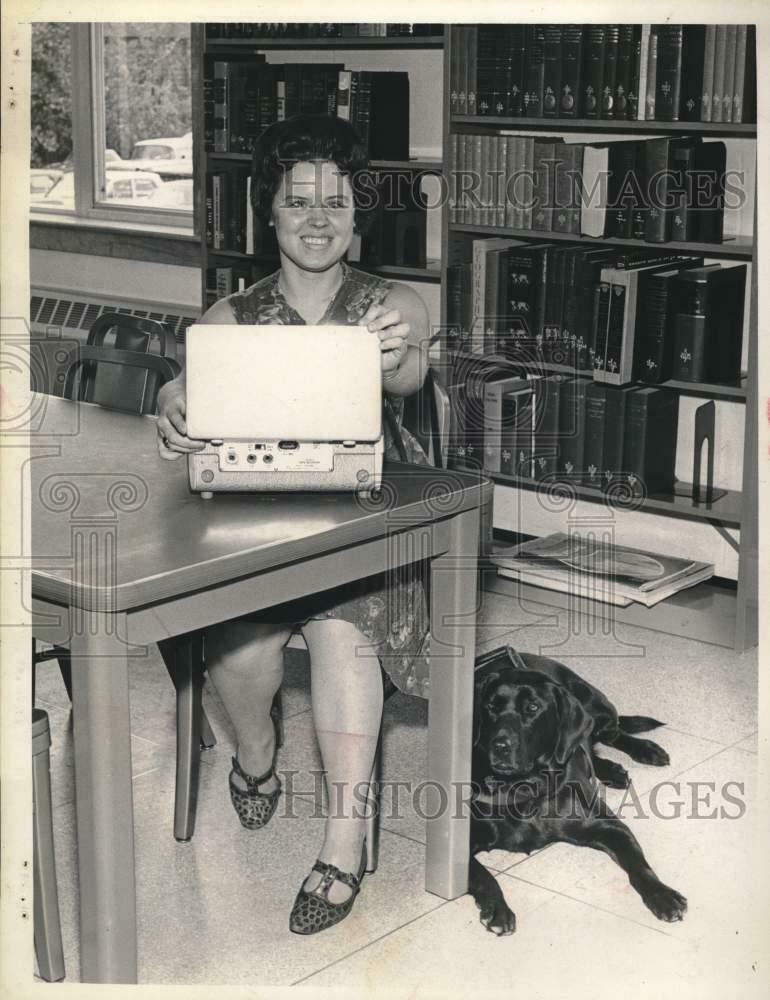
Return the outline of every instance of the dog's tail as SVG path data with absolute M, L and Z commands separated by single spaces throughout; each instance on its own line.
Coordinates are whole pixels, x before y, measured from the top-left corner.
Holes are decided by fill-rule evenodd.
M 633 715 L 634 716 L 620 715 L 618 721 L 620 730 L 627 734 L 633 734 L 647 731 L 661 727 L 666 724 L 650 717 Z

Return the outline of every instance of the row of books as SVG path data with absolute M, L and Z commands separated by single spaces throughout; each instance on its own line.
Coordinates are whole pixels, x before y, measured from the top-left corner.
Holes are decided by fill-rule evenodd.
M 238 262 L 233 264 L 220 264 L 207 267 L 206 272 L 206 309 L 218 300 L 239 291 L 243 291 L 275 270 L 275 265 L 264 262 Z
M 747 268 L 742 264 L 703 266 L 703 257 L 669 254 L 620 253 L 608 248 L 599 249 L 493 238 L 473 240 L 470 260 L 447 266 L 447 316 L 449 349 L 472 358 L 498 357 L 517 364 L 557 364 L 590 374 L 595 380 L 620 385 L 635 381 L 656 384 L 669 380 L 736 384 L 740 378 L 744 302 Z
M 303 113 L 337 115 L 350 121 L 364 144 L 370 157 L 376 159 L 409 159 L 409 75 L 404 72 L 346 70 L 343 64 L 267 64 L 263 55 L 218 58 L 208 54 L 204 60 L 203 98 L 204 112 L 204 149 L 214 153 L 250 153 L 260 132 L 270 124 Z
M 714 572 L 714 565 L 660 553 L 623 546 L 608 538 L 597 538 L 594 532 L 583 534 L 573 531 L 568 533 L 558 532 L 511 546 L 497 546 L 490 559 L 498 568 L 498 574 L 538 586 L 621 606 L 638 603 L 651 607 L 678 592 L 710 578 Z
M 427 231 L 426 200 L 417 181 L 407 172 L 395 173 L 374 171 L 367 175 L 368 186 L 366 194 L 371 203 L 370 217 L 357 247 L 357 260 L 371 266 L 392 265 L 422 268 L 426 267 L 426 241 Z M 250 172 L 246 165 L 229 164 L 221 169 L 208 172 L 206 176 L 205 198 L 206 244 L 211 251 L 237 252 L 249 256 L 256 255 L 277 260 L 277 248 L 273 229 L 258 224 L 249 202 Z M 396 184 L 402 177 L 407 183 Z
M 677 392 L 653 386 L 609 386 L 585 378 L 556 375 L 514 376 L 490 369 L 451 387 L 453 428 L 449 446 L 460 465 L 482 468 L 485 472 L 547 483 L 558 480 L 574 485 L 606 490 L 623 489 L 627 496 L 673 495 L 679 409 Z
M 654 242 L 723 242 L 726 184 L 737 199 L 741 197 L 740 177 L 726 173 L 726 143 L 719 141 L 703 142 L 700 136 L 666 136 L 643 140 L 618 140 L 599 143 L 564 142 L 562 137 L 478 134 L 469 132 L 450 135 L 449 223 L 494 226 L 599 237 L 633 238 Z
M 443 34 L 443 24 L 417 23 L 334 23 L 246 22 L 208 23 L 206 29 L 207 40 L 228 39 L 268 39 L 277 38 L 298 39 L 366 37 L 414 37 L 437 36 Z
M 451 32 L 450 111 L 457 114 L 511 117 L 628 120 L 743 122 L 756 121 L 756 41 L 754 25 L 677 25 L 482 24 L 458 26 Z

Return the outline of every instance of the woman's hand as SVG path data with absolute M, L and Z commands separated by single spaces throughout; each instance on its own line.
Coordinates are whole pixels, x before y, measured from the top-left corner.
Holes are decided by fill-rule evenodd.
M 370 306 L 360 323 L 367 326 L 369 331 L 378 335 L 380 341 L 382 368 L 383 376 L 387 378 L 395 375 L 406 355 L 408 348 L 408 337 L 410 330 L 410 324 L 402 322 L 399 310 L 379 304 Z
M 175 381 L 166 384 L 159 394 L 158 401 L 159 413 L 156 424 L 159 452 L 161 457 L 167 460 L 177 460 L 181 455 L 201 450 L 205 446 L 205 442 L 187 438 L 185 417 L 186 409 L 185 390 L 181 383 Z

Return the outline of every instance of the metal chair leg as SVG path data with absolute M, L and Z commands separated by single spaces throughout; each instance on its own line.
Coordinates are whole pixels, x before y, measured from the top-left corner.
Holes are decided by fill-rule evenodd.
M 366 846 L 366 873 L 370 874 L 375 872 L 378 865 L 380 830 L 380 798 L 382 743 L 382 729 L 380 729 L 370 782 L 365 828 Z
M 47 712 L 32 708 L 33 813 L 34 941 L 35 952 L 40 976 L 49 983 L 64 979 L 65 973 L 59 912 L 53 835 L 50 772 L 50 733 Z

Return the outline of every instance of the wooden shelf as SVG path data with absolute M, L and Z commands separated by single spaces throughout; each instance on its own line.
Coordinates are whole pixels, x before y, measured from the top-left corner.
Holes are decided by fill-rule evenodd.
M 457 361 L 473 361 L 496 365 L 504 368 L 532 370 L 564 375 L 590 377 L 590 372 L 575 369 L 571 366 L 546 361 L 518 362 L 499 355 L 476 354 L 470 351 L 448 351 L 449 363 Z M 664 388 L 677 391 L 683 395 L 727 400 L 745 403 L 747 376 L 743 375 L 738 386 L 718 383 L 693 383 L 676 380 L 667 380 L 661 383 L 655 384 L 655 388 Z M 649 387 L 653 383 L 639 382 L 632 382 L 641 387 Z
M 253 39 L 249 38 L 221 39 L 206 39 L 206 49 L 273 49 L 294 50 L 321 49 L 331 51 L 338 49 L 430 49 L 444 48 L 444 35 L 430 35 L 432 36 L 354 37 L 299 38 L 271 38 Z
M 426 268 L 420 268 L 398 265 L 369 265 L 362 262 L 350 262 L 351 267 L 370 273 L 392 278 L 400 278 L 407 280 L 434 282 L 438 283 L 441 279 L 441 263 L 437 260 L 429 260 Z
M 498 130 L 507 129 L 558 132 L 578 132 L 666 134 L 674 133 L 678 135 L 689 134 L 713 137 L 757 138 L 757 123 L 676 122 L 654 121 L 556 118 L 540 119 L 521 117 L 503 117 L 453 114 L 450 119 L 451 125 L 481 127 Z
M 510 597 L 525 604 L 563 610 L 569 608 L 575 613 L 589 615 L 734 649 L 736 638 L 737 593 L 735 587 L 716 580 L 710 580 L 681 591 L 651 608 L 635 603 L 625 607 L 615 606 L 519 582 L 486 570 L 483 574 L 483 587 L 485 591 Z
M 629 503 L 613 503 L 610 497 L 600 490 L 577 483 L 569 483 L 568 487 L 578 499 L 605 505 L 619 511 L 644 511 L 692 520 L 716 522 L 738 527 L 741 522 L 742 492 L 729 490 L 711 504 L 695 504 L 686 497 L 652 495 Z M 552 483 L 488 472 L 482 469 L 480 473 L 498 484 L 534 492 L 548 492 L 560 481 L 557 476 Z M 478 474 L 480 470 L 455 463 L 459 471 L 467 470 Z
M 369 166 L 374 170 L 411 171 L 438 174 L 443 173 L 443 161 L 439 159 L 416 158 L 407 160 L 371 160 Z M 234 162 L 251 162 L 252 157 L 250 153 L 220 152 L 206 151 L 206 155 L 210 158 Z
M 714 259 L 728 259 L 750 261 L 753 256 L 753 241 L 746 237 L 736 237 L 722 243 L 678 242 L 667 242 L 655 243 L 641 240 L 610 237 L 595 237 L 557 232 L 455 223 L 449 223 L 449 232 L 464 233 L 471 235 L 510 237 L 533 240 L 566 242 L 578 244 L 588 244 L 595 247 L 610 246 L 625 246 L 674 253 L 702 255 Z

